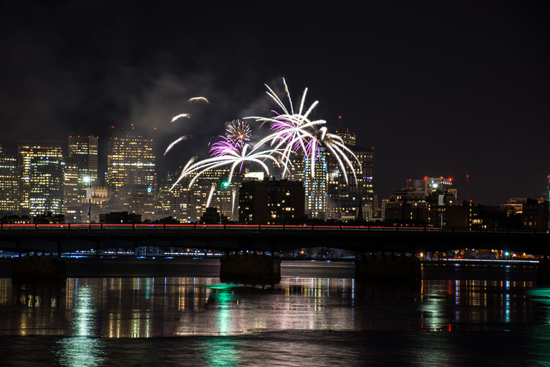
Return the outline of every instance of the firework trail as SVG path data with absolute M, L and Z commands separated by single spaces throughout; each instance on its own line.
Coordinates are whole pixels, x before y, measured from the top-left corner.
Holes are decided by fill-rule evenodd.
M 326 147 L 335 157 L 343 168 L 343 162 L 349 165 L 357 184 L 356 174 L 347 153 L 357 161 L 361 168 L 360 162 L 353 152 L 347 148 L 338 136 L 328 133 L 326 127 L 322 126 L 326 124 L 326 120 L 310 120 L 309 116 L 318 104 L 316 100 L 304 113 L 304 107 L 308 89 L 304 90 L 297 114 L 295 111 L 287 84 L 283 77 L 284 88 L 291 108 L 287 108 L 278 95 L 266 84 L 267 89 L 266 93 L 274 100 L 284 113 L 280 114 L 276 112 L 274 117 L 251 116 L 246 118 L 252 118 L 263 123 L 269 122 L 273 133 L 258 142 L 257 146 L 268 143 L 276 150 L 282 149 L 282 156 L 285 163 L 284 178 L 292 152 L 304 154 L 304 159 L 312 162 L 320 156 L 320 147 Z M 311 164 L 311 177 L 314 177 L 315 164 Z M 346 183 L 348 183 L 347 170 L 342 170 Z
M 184 135 L 174 141 L 170 144 L 169 145 L 163 155 L 164 156 L 178 143 L 184 140 L 187 140 L 188 138 L 188 136 Z
M 191 116 L 191 115 L 187 113 L 184 113 L 174 116 L 170 122 L 171 123 L 172 123 L 177 120 L 183 118 L 190 118 Z
M 232 120 L 228 125 L 226 131 L 226 136 L 238 144 L 239 148 L 249 141 L 251 136 L 251 131 L 250 127 L 246 122 L 239 120 Z
M 232 205 L 231 216 L 233 220 L 234 218 L 235 209 L 236 199 L 236 194 L 237 190 L 236 187 L 233 187 L 232 192 Z
M 176 182 L 171 186 L 170 191 L 172 191 L 175 186 L 185 177 L 187 169 L 197 160 L 198 156 L 196 155 L 197 156 L 193 156 L 187 163 L 182 170 L 182 172 L 180 175 L 180 176 Z
M 208 197 L 206 205 L 206 208 L 210 207 L 211 202 L 215 189 L 215 185 L 213 182 L 212 184 L 209 196 Z M 221 198 L 220 199 L 221 201 Z
M 204 102 L 208 104 L 210 104 L 210 103 L 207 98 L 200 96 L 198 97 L 193 97 L 188 100 L 189 103 L 198 102 Z
M 189 187 L 191 187 L 197 178 L 203 173 L 212 169 L 225 166 L 231 166 L 228 180 L 229 184 L 238 165 L 240 173 L 245 163 L 258 163 L 269 175 L 269 167 L 263 162 L 266 160 L 272 160 L 279 168 L 280 164 L 273 155 L 282 154 L 281 150 L 272 149 L 261 151 L 256 151 L 256 148 L 251 149 L 250 145 L 246 144 L 240 149 L 229 148 L 222 151 L 220 155 L 197 162 L 193 164 L 187 164 L 180 177 L 174 186 L 182 179 L 186 176 L 192 173 L 196 173 L 194 178 L 189 182 Z M 286 166 L 287 162 L 283 162 L 283 165 Z

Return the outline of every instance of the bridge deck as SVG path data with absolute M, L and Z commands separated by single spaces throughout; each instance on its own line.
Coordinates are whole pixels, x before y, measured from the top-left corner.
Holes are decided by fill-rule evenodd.
M 361 252 L 378 251 L 391 251 L 414 252 L 433 250 L 441 251 L 463 248 L 489 248 L 538 254 L 550 255 L 550 235 L 545 232 L 504 230 L 475 232 L 458 228 L 416 227 L 342 226 L 247 225 L 229 224 L 223 225 L 171 224 L 4 224 L 0 226 L 0 249 L 19 252 L 33 251 L 66 252 L 82 250 L 131 247 L 138 246 L 185 247 L 227 250 L 245 250 L 280 251 L 308 247 L 333 247 Z

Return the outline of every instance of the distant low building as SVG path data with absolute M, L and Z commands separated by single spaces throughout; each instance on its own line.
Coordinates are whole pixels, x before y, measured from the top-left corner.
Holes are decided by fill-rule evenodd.
M 208 207 L 200 218 L 199 221 L 200 224 L 220 224 L 220 213 L 218 212 L 218 208 L 214 207 Z M 223 216 L 222 219 L 223 223 L 227 221 L 227 217 Z
M 141 214 L 136 214 L 125 212 L 110 212 L 112 213 L 100 214 L 100 223 L 109 224 L 130 224 L 141 223 Z
M 392 225 L 428 225 L 437 227 L 446 225 L 446 211 L 449 206 L 456 203 L 457 190 L 451 188 L 452 180 L 443 178 L 432 178 L 426 177 L 422 180 L 407 180 L 406 186 L 392 193 L 389 199 L 384 199 L 382 203 L 382 220 Z
M 32 224 L 33 222 L 33 217 L 23 216 L 9 215 L 11 216 L 5 216 L 2 218 L 0 218 L 0 223 L 5 224 Z

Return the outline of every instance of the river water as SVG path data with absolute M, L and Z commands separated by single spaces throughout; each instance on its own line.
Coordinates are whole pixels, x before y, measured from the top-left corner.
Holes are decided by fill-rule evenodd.
M 219 259 L 77 259 L 68 261 L 68 279 L 60 282 L 38 281 L 15 281 L 8 277 L 6 261 L 0 267 L 0 311 L 0 366 L 370 366 L 550 366 L 550 288 L 536 285 L 534 264 L 440 263 L 424 263 L 422 281 L 396 282 L 367 282 L 354 279 L 354 266 L 352 262 L 283 261 L 281 283 L 248 285 L 221 283 L 218 277 Z

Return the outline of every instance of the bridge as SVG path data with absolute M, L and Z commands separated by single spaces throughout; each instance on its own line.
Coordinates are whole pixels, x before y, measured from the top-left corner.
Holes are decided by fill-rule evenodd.
M 144 246 L 196 248 L 229 251 L 250 250 L 276 252 L 311 247 L 332 247 L 361 253 L 382 251 L 405 252 L 446 251 L 455 249 L 474 248 L 486 248 L 542 255 L 550 255 L 550 235 L 545 231 L 495 230 L 472 231 L 459 228 L 415 227 L 350 226 L 256 225 L 225 224 L 219 225 L 186 224 L 1 224 L 0 229 L 0 250 L 23 253 L 30 252 L 42 252 L 61 253 L 96 249 L 129 248 Z

